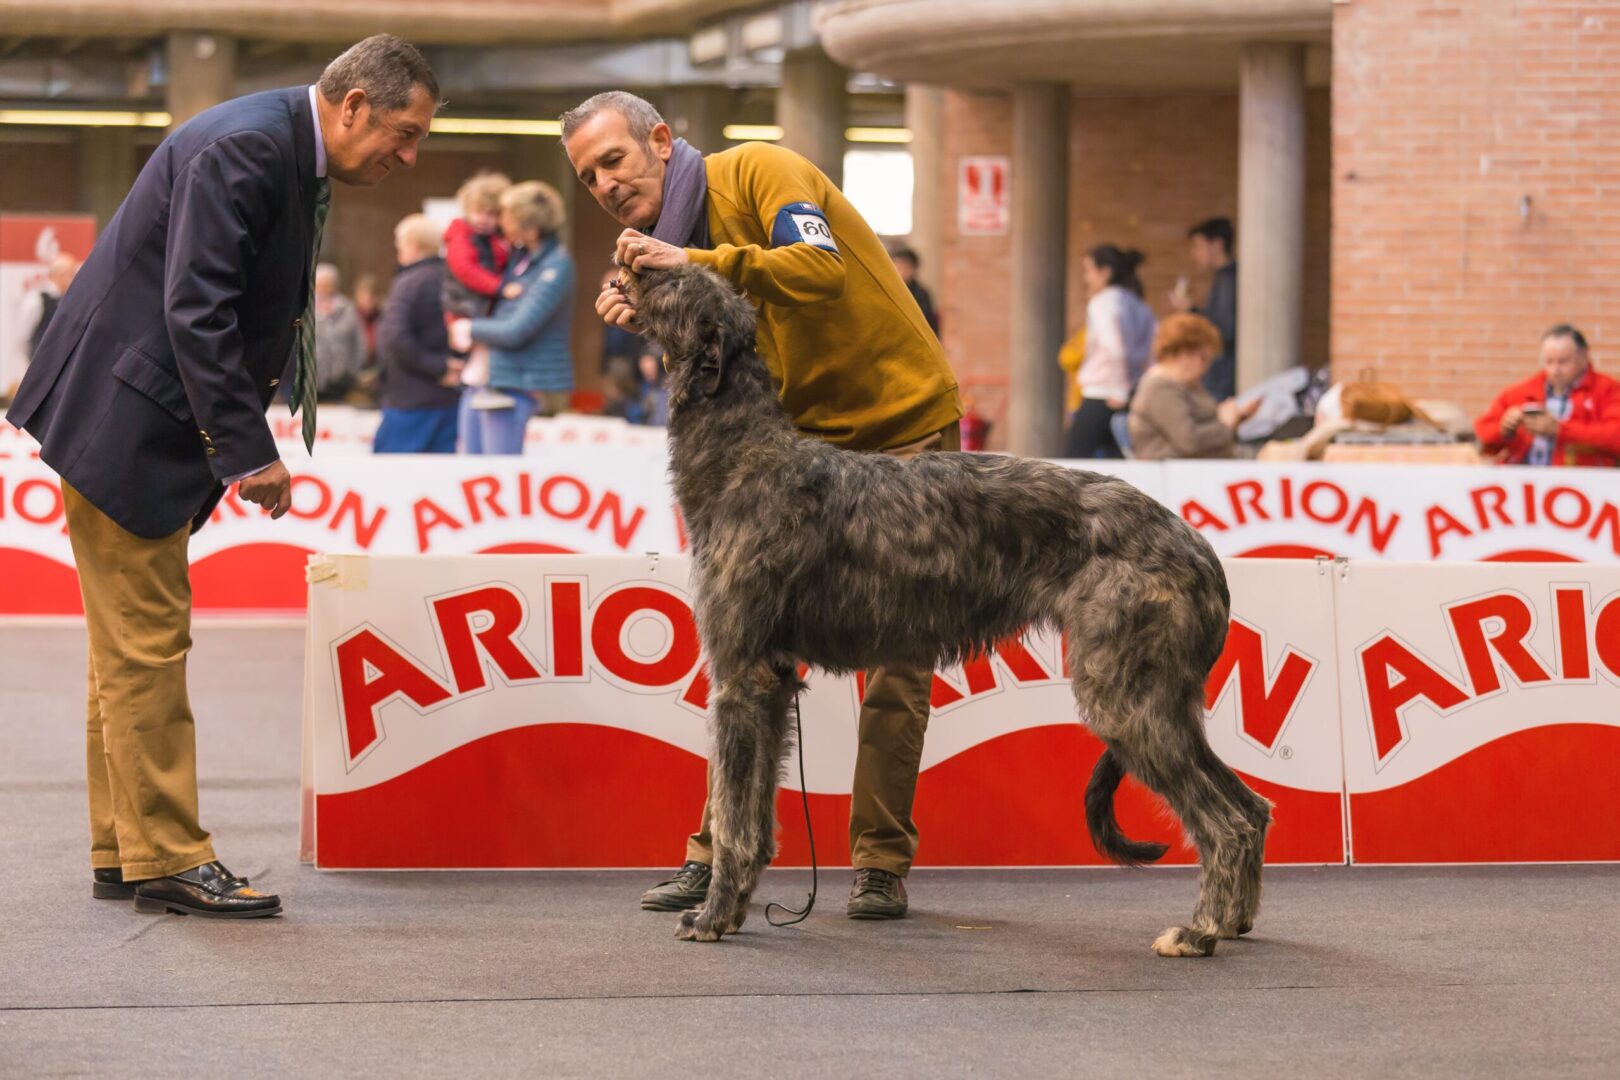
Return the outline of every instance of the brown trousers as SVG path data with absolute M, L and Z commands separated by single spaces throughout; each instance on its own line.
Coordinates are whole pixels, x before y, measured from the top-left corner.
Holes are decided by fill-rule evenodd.
M 849 839 L 852 866 L 857 869 L 879 869 L 907 876 L 918 847 L 918 832 L 911 815 L 930 707 L 932 670 L 891 666 L 867 671 L 858 731 L 858 748 L 852 788 Z M 960 450 L 960 425 L 954 424 L 918 442 L 882 451 L 895 457 L 909 458 L 928 451 Z M 699 830 L 688 838 L 686 859 L 713 864 L 709 802 L 705 800 Z
M 91 863 L 94 868 L 121 868 L 126 881 L 173 875 L 216 859 L 209 834 L 199 825 L 194 730 L 186 686 L 186 656 L 190 648 L 191 595 L 187 554 L 188 528 L 156 541 L 136 536 L 119 526 L 64 482 L 62 490 L 71 543 L 79 575 L 89 641 L 87 769 L 91 835 Z

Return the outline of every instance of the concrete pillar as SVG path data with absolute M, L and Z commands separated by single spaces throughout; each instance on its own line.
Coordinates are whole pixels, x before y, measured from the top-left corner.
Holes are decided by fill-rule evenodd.
M 515 182 L 539 180 L 551 185 L 562 195 L 571 221 L 574 215 L 577 197 L 590 198 L 580 184 L 562 147 L 559 139 L 547 136 L 513 136 L 511 153 L 512 169 L 511 179 Z
M 704 154 L 714 153 L 726 147 L 723 130 L 731 116 L 733 106 L 732 93 L 726 87 L 696 86 L 672 87 L 665 96 L 666 105 L 662 113 L 676 137 L 685 139 Z
M 80 187 L 78 205 L 80 210 L 95 215 L 98 232 L 105 227 L 132 186 L 136 175 L 135 158 L 135 129 L 115 127 L 85 127 L 79 131 L 79 166 Z
M 1065 84 L 1016 84 L 1013 93 L 1013 150 L 1010 166 L 1012 269 L 1011 351 L 1007 429 L 1009 449 L 1016 455 L 1054 457 L 1062 451 L 1063 373 L 1056 360 L 1065 333 L 1069 129 L 1068 125 L 1070 90 Z
M 167 107 L 176 126 L 200 112 L 234 96 L 237 51 L 235 39 L 224 35 L 208 33 L 174 32 L 169 35 L 167 54 L 168 68 Z
M 1295 43 L 1256 42 L 1245 44 L 1241 58 L 1239 216 L 1236 224 L 1239 267 L 1237 383 L 1242 390 L 1301 361 L 1304 297 L 1305 165 L 1305 46 Z
M 942 237 L 945 211 L 944 89 L 912 83 L 906 87 L 905 122 L 912 135 L 910 149 L 913 165 L 912 228 L 908 243 L 918 254 L 921 266 L 920 278 L 936 290 L 942 279 Z
M 817 47 L 789 53 L 783 60 L 781 82 L 776 106 L 777 123 L 785 130 L 781 144 L 807 157 L 837 185 L 841 187 L 847 107 L 847 72 Z

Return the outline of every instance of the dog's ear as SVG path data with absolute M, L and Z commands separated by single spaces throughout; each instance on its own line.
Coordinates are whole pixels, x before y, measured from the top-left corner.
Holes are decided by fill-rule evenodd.
M 724 377 L 727 358 L 720 342 L 715 342 L 708 345 L 702 355 L 699 370 L 704 379 L 704 393 L 711 398 L 718 396 Z

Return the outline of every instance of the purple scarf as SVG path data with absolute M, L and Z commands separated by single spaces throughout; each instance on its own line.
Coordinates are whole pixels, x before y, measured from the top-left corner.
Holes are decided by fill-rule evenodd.
M 663 204 L 661 214 L 650 234 L 656 239 L 676 246 L 706 249 L 710 246 L 707 219 L 707 192 L 705 166 L 702 154 L 683 139 L 677 139 L 666 167 L 663 190 Z

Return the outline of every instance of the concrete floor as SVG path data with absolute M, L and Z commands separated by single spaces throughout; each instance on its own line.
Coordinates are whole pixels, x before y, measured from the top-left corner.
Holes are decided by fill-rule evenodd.
M 913 917 L 896 924 L 848 922 L 841 913 L 848 872 L 823 875 L 819 910 L 800 928 L 770 929 L 756 911 L 742 934 L 716 947 L 674 941 L 673 917 L 635 909 L 648 874 L 319 874 L 296 862 L 299 630 L 201 626 L 192 663 L 205 817 L 231 867 L 284 896 L 286 916 L 249 924 L 151 916 L 89 898 L 82 784 L 83 630 L 74 626 L 0 625 L 0 1005 L 0 1075 L 80 1075 L 172 1063 L 259 1074 L 638 1076 L 1210 1075 L 1267 1072 L 1313 1076 L 1614 1075 L 1620 1068 L 1619 867 L 1279 870 L 1271 874 L 1256 934 L 1202 961 L 1162 961 L 1146 948 L 1156 932 L 1189 913 L 1196 883 L 1190 871 L 918 872 L 911 880 Z M 763 896 L 798 903 L 809 874 L 773 871 Z

